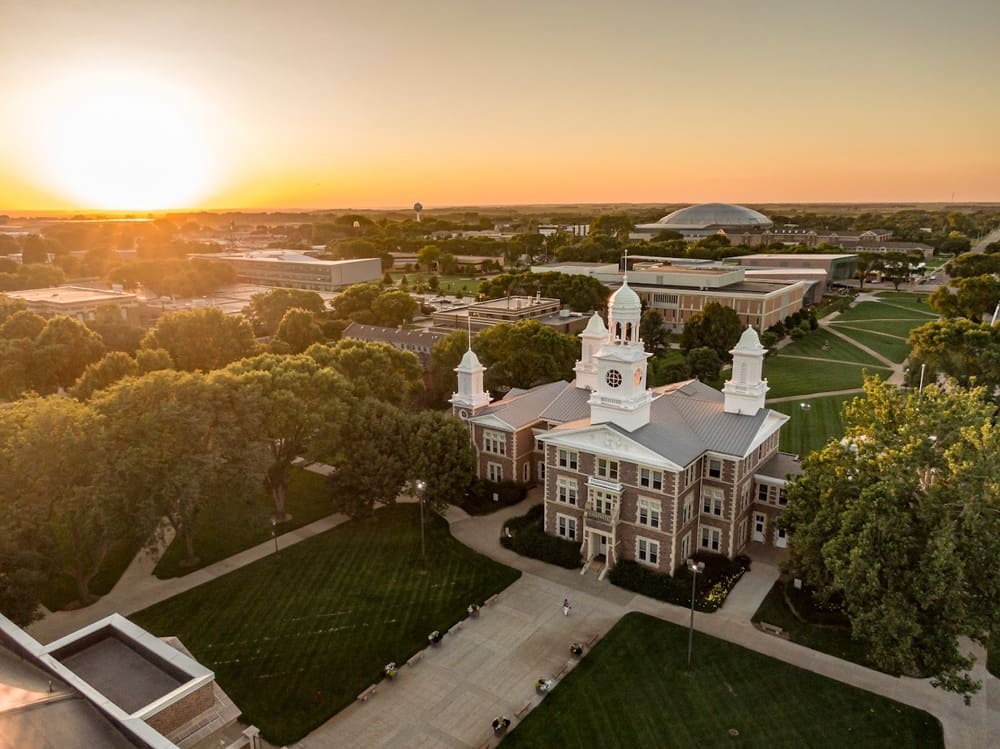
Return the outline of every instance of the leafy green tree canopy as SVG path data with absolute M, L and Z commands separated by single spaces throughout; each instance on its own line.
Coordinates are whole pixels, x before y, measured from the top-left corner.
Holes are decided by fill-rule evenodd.
M 686 323 L 682 335 L 681 346 L 683 350 L 688 351 L 695 348 L 706 347 L 712 348 L 719 356 L 721 360 L 728 360 L 730 351 L 738 341 L 742 333 L 742 325 L 736 312 L 730 307 L 725 307 L 715 302 L 710 302 L 699 312 L 693 314 Z
M 265 336 L 274 334 L 287 311 L 294 308 L 306 310 L 316 315 L 323 313 L 325 309 L 324 301 L 318 293 L 306 290 L 278 288 L 252 295 L 249 304 L 243 309 L 243 313 L 251 323 L 257 335 Z
M 243 318 L 225 315 L 219 310 L 212 307 L 168 313 L 159 318 L 155 326 L 142 340 L 142 349 L 163 349 L 167 351 L 176 368 L 183 371 L 211 371 L 254 353 L 255 347 L 253 332 L 248 322 Z
M 573 336 L 561 333 L 534 320 L 525 320 L 514 324 L 504 323 L 492 326 L 478 333 L 475 339 L 475 346 L 482 362 L 486 366 L 485 385 L 492 390 L 504 390 L 512 387 L 525 388 L 562 379 L 571 379 L 573 367 L 580 354 L 579 343 Z
M 854 637 L 866 643 L 873 661 L 890 672 L 934 676 L 934 685 L 969 696 L 980 686 L 967 673 L 973 661 L 959 649 L 958 638 L 964 635 L 983 641 L 1000 624 L 1000 571 L 994 561 L 1000 557 L 1000 431 L 994 421 L 995 409 L 981 388 L 968 390 L 951 383 L 946 389 L 931 384 L 920 393 L 904 393 L 873 377 L 865 381 L 865 396 L 844 405 L 845 437 L 808 456 L 802 476 L 787 488 L 788 504 L 778 524 L 791 533 L 790 568 L 815 586 L 820 597 L 843 594 Z

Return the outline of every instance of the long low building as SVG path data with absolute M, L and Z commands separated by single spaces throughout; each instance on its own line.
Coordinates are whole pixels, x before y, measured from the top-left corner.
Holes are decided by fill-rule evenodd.
M 83 321 L 94 320 L 98 307 L 109 305 L 119 306 L 123 318 L 129 319 L 131 312 L 140 304 L 135 294 L 119 291 L 72 286 L 59 286 L 3 292 L 8 297 L 22 300 L 29 310 L 43 316 L 65 315 Z
M 192 258 L 229 263 L 234 269 L 240 281 L 268 286 L 294 288 L 321 291 L 330 291 L 343 288 L 354 284 L 380 280 L 382 273 L 380 258 L 368 258 L 332 261 L 319 259 L 297 252 L 282 250 L 263 250 L 242 252 L 193 254 Z
M 630 257 L 629 285 L 638 294 L 646 308 L 659 311 L 668 325 L 681 330 L 689 318 L 712 302 L 734 309 L 743 324 L 762 331 L 800 310 L 806 293 L 816 281 L 749 280 L 746 276 L 747 271 L 744 267 L 713 264 L 678 264 L 664 259 L 645 262 Z M 624 274 L 617 264 L 577 262 L 532 267 L 533 272 L 555 271 L 573 275 L 589 275 L 613 288 L 620 287 Z

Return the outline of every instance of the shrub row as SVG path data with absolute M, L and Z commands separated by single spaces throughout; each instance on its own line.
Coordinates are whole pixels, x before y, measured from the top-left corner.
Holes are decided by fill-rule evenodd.
M 548 535 L 544 532 L 543 525 L 544 506 L 536 505 L 526 515 L 509 520 L 505 526 L 510 535 L 504 533 L 500 540 L 501 545 L 521 555 L 537 559 L 569 569 L 580 567 L 580 543 Z
M 497 510 L 523 501 L 527 493 L 526 485 L 516 481 L 508 480 L 497 482 L 481 479 L 474 479 L 469 488 L 461 504 L 461 508 L 471 515 L 482 515 L 491 513 Z M 498 497 L 494 502 L 494 495 Z
M 691 574 L 684 565 L 678 567 L 673 575 L 657 572 L 635 561 L 622 560 L 610 571 L 608 579 L 614 584 L 634 592 L 681 606 L 691 606 Z M 695 609 L 704 612 L 713 612 L 720 607 L 736 583 L 750 566 L 749 557 L 740 556 L 733 560 L 718 554 L 699 553 L 694 556 L 695 560 L 705 562 L 705 570 L 697 576 L 695 591 Z

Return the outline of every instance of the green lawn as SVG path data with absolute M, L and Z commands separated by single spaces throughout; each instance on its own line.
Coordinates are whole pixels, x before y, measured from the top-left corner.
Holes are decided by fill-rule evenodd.
M 844 326 L 839 326 L 838 331 L 858 342 L 878 352 L 895 363 L 903 363 L 909 354 L 909 347 L 906 340 L 894 336 L 873 331 L 858 330 Z
M 879 332 L 898 337 L 904 340 L 908 337 L 910 331 L 915 328 L 927 323 L 929 321 L 921 317 L 921 319 L 893 320 L 867 321 L 849 321 L 842 324 L 835 320 L 831 326 L 846 333 L 846 328 L 857 329 Z
M 439 293 L 452 295 L 460 291 L 467 296 L 475 296 L 479 293 L 480 277 L 449 275 L 438 274 L 439 288 Z M 410 290 L 420 282 L 427 283 L 433 274 L 418 272 L 394 272 L 389 274 L 397 286 L 401 278 L 405 276 Z
M 521 573 L 480 556 L 452 538 L 446 522 L 433 513 L 426 522 L 427 566 L 421 564 L 418 507 L 412 503 L 378 510 L 373 520 L 352 521 L 134 615 L 135 622 L 160 636 L 177 635 L 203 665 L 213 670 L 220 685 L 243 710 L 247 721 L 259 727 L 268 741 L 277 745 L 291 744 L 353 702 L 357 695 L 381 676 L 384 665 L 392 660 L 400 664 L 427 645 L 427 634 L 436 629 L 443 631 L 464 617 L 469 603 L 481 602 L 513 583 Z
M 768 749 L 810 747 L 944 747 L 939 721 L 927 713 L 795 667 L 732 644 L 696 632 L 694 639 L 694 670 L 685 672 L 687 629 L 634 612 L 623 619 L 503 742 L 503 747 L 599 747 L 603 749 L 643 747 L 759 747 Z
M 832 439 L 838 439 L 843 436 L 843 424 L 841 412 L 844 403 L 856 397 L 856 395 L 842 395 L 804 400 L 812 406 L 808 413 L 804 413 L 798 401 L 769 404 L 770 408 L 790 416 L 790 421 L 782 428 L 779 446 L 780 450 L 797 454 L 804 448 L 806 454 L 823 447 Z M 805 431 L 805 439 L 803 443 L 803 427 Z
M 780 356 L 768 357 L 764 363 L 764 373 L 770 387 L 768 397 L 773 398 L 841 390 L 855 388 L 861 388 L 865 371 L 885 377 L 890 374 L 890 370 L 883 368 L 790 358 Z
M 788 633 L 791 641 L 818 651 L 871 668 L 876 668 L 867 657 L 863 644 L 852 639 L 848 628 L 824 627 L 801 622 L 791 611 L 786 604 L 782 590 L 782 583 L 776 582 L 752 618 L 754 622 L 766 622 L 780 627 Z
M 929 294 L 925 293 L 881 291 L 876 295 L 880 300 L 894 305 L 901 306 L 917 311 L 931 314 L 935 314 L 932 309 L 928 306 L 927 301 Z
M 912 309 L 905 308 L 908 303 L 904 302 L 900 305 L 870 301 L 866 301 L 858 304 L 835 318 L 835 322 L 840 322 L 864 320 L 920 318 L 924 317 L 928 320 L 934 319 L 938 316 L 928 308 L 919 309 L 919 305 L 910 305 Z
M 788 355 L 814 357 L 837 361 L 845 361 L 882 366 L 881 362 L 850 343 L 822 329 L 817 329 L 799 340 L 792 342 L 778 351 L 776 355 L 781 356 Z
M 89 587 L 92 594 L 99 596 L 107 594 L 114 586 L 142 546 L 140 540 L 128 539 L 112 546 L 98 573 L 91 582 Z M 57 574 L 46 579 L 38 591 L 39 598 L 45 607 L 53 611 L 64 609 L 71 604 L 76 603 L 78 598 L 76 584 L 71 575 Z
M 207 506 L 198 516 L 195 532 L 195 548 L 200 563 L 192 567 L 181 567 L 185 549 L 180 539 L 176 539 L 167 549 L 154 571 L 157 577 L 164 579 L 183 575 L 207 565 L 219 561 L 271 538 L 270 517 L 274 510 L 270 493 L 263 489 L 255 502 L 247 507 L 245 514 L 234 517 L 232 506 L 228 503 Z M 285 511 L 293 517 L 287 521 L 277 525 L 278 534 L 303 526 L 332 513 L 330 492 L 327 479 L 321 475 L 294 467 L 290 478 Z

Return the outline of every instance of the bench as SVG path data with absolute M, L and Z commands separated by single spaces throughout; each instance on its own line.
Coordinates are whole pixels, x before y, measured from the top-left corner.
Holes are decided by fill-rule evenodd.
M 424 651 L 419 651 L 410 658 L 406 663 L 406 665 L 413 666 L 423 658 Z
M 786 634 L 782 628 L 766 622 L 759 622 L 758 625 L 759 629 L 764 632 L 775 636 L 784 637 Z
M 495 594 L 492 596 L 484 602 L 483 606 L 488 606 L 497 601 L 499 597 L 499 594 Z
M 515 713 L 515 717 L 519 719 L 523 717 L 531 708 L 531 703 L 530 701 L 522 705 Z
M 586 641 L 587 648 L 592 648 L 595 642 L 599 639 L 600 635 L 595 633 Z
M 558 680 L 569 668 L 569 664 L 566 662 L 554 676 L 554 680 Z
M 366 702 L 368 698 L 372 696 L 377 690 L 377 684 L 372 684 L 361 693 L 358 695 L 357 700 L 359 701 Z

